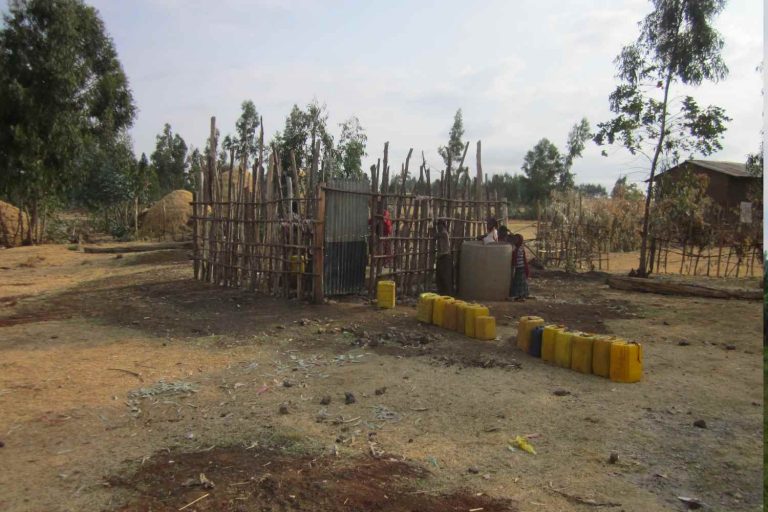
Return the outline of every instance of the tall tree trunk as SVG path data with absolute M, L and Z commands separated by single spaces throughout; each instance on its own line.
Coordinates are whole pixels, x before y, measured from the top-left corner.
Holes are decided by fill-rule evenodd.
M 671 71 L 668 71 L 665 83 L 663 105 L 663 109 L 661 119 L 661 125 L 659 137 L 652 162 L 645 203 L 644 211 L 642 236 L 639 267 L 637 275 L 645 278 L 648 274 L 646 253 L 649 227 L 649 219 L 654 179 L 659 157 L 664 143 L 667 118 L 668 95 L 671 82 Z

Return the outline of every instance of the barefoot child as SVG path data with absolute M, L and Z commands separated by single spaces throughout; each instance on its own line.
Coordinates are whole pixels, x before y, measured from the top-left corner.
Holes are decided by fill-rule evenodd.
M 514 247 L 512 257 L 513 274 L 510 291 L 510 296 L 515 300 L 523 300 L 529 296 L 527 281 L 529 274 L 529 268 L 523 245 L 523 236 L 519 234 L 514 235 Z

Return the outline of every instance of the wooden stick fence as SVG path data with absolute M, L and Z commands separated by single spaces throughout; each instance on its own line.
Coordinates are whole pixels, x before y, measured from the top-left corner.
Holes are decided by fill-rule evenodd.
M 406 190 L 413 150 L 409 151 L 397 177 L 390 179 L 389 144 L 385 144 L 383 158 L 371 171 L 370 190 L 327 187 L 319 174 L 320 143 L 314 146 L 306 181 L 301 181 L 294 154 L 290 154 L 290 169 L 282 169 L 278 148 L 272 147 L 265 162 L 263 126 L 259 135 L 259 151 L 250 170 L 246 156 L 235 168 L 232 153 L 226 179 L 216 163 L 217 146 L 215 118 L 211 118 L 208 162 L 193 197 L 194 274 L 196 279 L 226 287 L 246 289 L 270 295 L 322 301 L 324 297 L 324 278 L 329 269 L 349 269 L 348 265 L 326 265 L 326 192 L 334 194 L 334 200 L 367 196 L 369 218 L 367 269 L 361 270 L 368 293 L 372 295 L 379 279 L 395 279 L 399 295 L 411 295 L 433 287 L 436 256 L 435 224 L 439 217 L 448 221 L 451 237 L 451 250 L 457 267 L 461 243 L 484 234 L 486 217 L 493 216 L 506 221 L 508 207 L 483 183 L 479 142 L 477 148 L 477 177 L 471 181 L 468 170 L 462 168 L 468 144 L 455 174 L 449 165 L 441 183 L 443 195 L 431 196 L 431 174 L 423 155 L 415 188 Z M 385 211 L 391 216 L 392 232 L 384 232 Z

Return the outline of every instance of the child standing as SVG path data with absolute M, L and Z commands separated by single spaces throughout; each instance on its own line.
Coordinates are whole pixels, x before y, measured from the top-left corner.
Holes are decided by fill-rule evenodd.
M 512 257 L 513 275 L 510 290 L 510 296 L 517 301 L 523 300 L 529 296 L 529 292 L 527 282 L 529 275 L 529 268 L 523 245 L 524 240 L 522 235 L 516 234 L 514 237 L 514 247 Z

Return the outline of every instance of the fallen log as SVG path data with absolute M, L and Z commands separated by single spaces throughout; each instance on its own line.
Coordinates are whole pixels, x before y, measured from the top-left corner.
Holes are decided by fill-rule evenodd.
M 172 249 L 192 249 L 193 245 L 192 242 L 186 242 L 168 242 L 141 244 L 129 244 L 117 246 L 104 247 L 96 246 L 83 246 L 83 252 L 88 253 L 107 253 L 109 254 L 124 253 L 145 252 Z
M 607 278 L 607 283 L 610 287 L 616 289 L 670 295 L 693 296 L 697 297 L 727 299 L 758 300 L 763 300 L 763 291 L 759 289 L 755 290 L 716 288 L 700 285 L 658 280 L 650 278 L 640 278 L 617 276 L 611 276 Z

